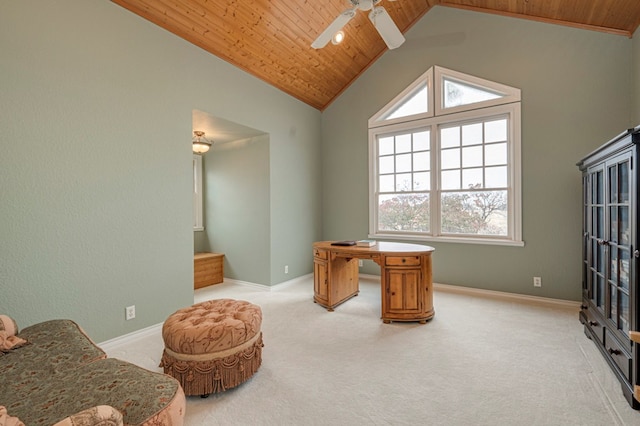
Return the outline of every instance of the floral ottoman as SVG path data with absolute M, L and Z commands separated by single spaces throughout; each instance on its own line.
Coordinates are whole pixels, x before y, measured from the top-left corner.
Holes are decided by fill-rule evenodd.
M 229 299 L 218 299 L 200 303 L 178 310 L 167 318 L 163 325 L 162 334 L 165 346 L 160 364 L 165 373 L 177 379 L 181 384 L 186 395 L 198 395 L 205 397 L 213 393 L 218 393 L 237 386 L 249 379 L 259 368 L 261 364 L 263 342 L 261 328 L 262 316 L 261 307 L 245 301 Z

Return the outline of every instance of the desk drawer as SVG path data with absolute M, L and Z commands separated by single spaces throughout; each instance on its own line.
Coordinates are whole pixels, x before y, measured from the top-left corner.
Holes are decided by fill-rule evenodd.
M 394 257 L 385 257 L 385 266 L 419 266 L 421 262 L 420 261 L 420 256 L 408 256 L 398 257 L 392 256 Z
M 328 258 L 328 251 L 325 250 L 315 249 L 314 248 L 313 253 L 314 257 L 320 259 L 327 260 Z

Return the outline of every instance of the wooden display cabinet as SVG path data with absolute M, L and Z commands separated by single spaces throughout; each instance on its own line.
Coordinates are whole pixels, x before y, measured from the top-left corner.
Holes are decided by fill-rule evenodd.
M 640 126 L 625 132 L 605 144 L 578 163 L 583 175 L 583 218 L 582 303 L 579 319 L 584 325 L 585 333 L 596 345 L 620 382 L 626 399 L 634 409 L 640 409 L 640 293 L 638 282 L 638 222 L 640 215 L 638 208 L 638 145 L 640 141 Z

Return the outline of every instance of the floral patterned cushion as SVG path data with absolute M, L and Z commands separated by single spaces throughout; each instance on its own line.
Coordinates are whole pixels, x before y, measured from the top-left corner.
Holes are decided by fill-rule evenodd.
M 185 401 L 183 390 L 175 379 L 160 373 L 155 373 L 118 359 L 106 359 L 106 354 L 91 341 L 75 322 L 67 320 L 52 320 L 25 328 L 18 336 L 30 341 L 28 345 L 0 357 L 0 404 L 4 405 L 11 414 L 30 426 L 51 425 L 90 408 L 102 405 L 111 406 L 122 414 L 124 425 L 181 425 L 184 417 Z M 107 422 L 103 426 L 112 426 Z
M 60 421 L 73 414 L 98 405 L 108 405 L 122 413 L 125 425 L 170 425 L 181 424 L 185 408 L 185 399 L 182 389 L 176 380 L 166 375 L 149 371 L 124 361 L 109 358 L 81 366 L 65 375 L 42 380 L 26 394 L 19 399 L 8 396 L 4 402 L 9 410 L 29 425 L 50 425 Z
M 260 307 L 246 301 L 230 299 L 218 299 L 199 303 L 189 307 L 178 310 L 167 319 L 163 325 L 162 334 L 166 348 L 180 354 L 208 354 L 218 352 L 241 345 L 257 336 L 261 329 L 262 313 Z

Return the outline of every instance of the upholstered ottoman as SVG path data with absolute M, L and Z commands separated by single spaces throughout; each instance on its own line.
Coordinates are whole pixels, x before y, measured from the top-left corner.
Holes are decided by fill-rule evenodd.
M 162 334 L 165 346 L 160 365 L 166 373 L 177 379 L 181 384 L 186 395 L 199 395 L 203 397 L 235 387 L 249 379 L 260 368 L 263 343 L 261 330 L 262 314 L 260 307 L 246 301 L 229 299 L 220 299 L 203 302 L 178 310 L 167 318 L 163 325 Z

